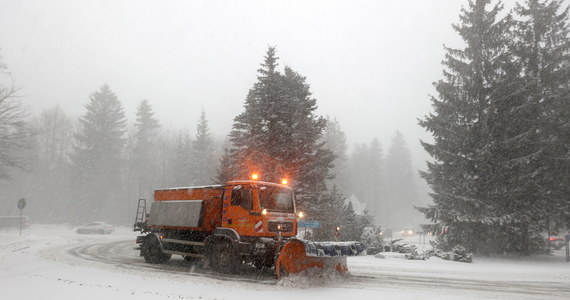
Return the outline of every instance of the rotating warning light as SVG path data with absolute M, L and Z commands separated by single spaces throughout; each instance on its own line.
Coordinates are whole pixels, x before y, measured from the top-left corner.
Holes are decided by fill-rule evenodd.
M 303 212 L 299 212 L 298 214 L 298 218 L 303 218 L 304 217 L 304 213 Z
M 288 180 L 286 179 L 282 179 L 281 182 L 282 185 L 287 185 L 288 184 Z
M 254 173 L 251 175 L 251 179 L 254 180 L 258 180 L 258 174 Z

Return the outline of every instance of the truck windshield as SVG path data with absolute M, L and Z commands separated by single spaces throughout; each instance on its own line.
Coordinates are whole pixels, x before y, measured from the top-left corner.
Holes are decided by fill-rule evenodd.
M 259 199 L 261 208 L 270 211 L 279 212 L 294 213 L 293 194 L 292 190 L 276 187 L 259 187 Z

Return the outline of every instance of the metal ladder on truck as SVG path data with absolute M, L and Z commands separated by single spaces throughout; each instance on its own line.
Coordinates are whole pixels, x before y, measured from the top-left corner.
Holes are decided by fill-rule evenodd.
M 146 208 L 146 199 L 139 199 L 138 202 L 135 222 L 133 227 L 133 231 L 139 231 L 143 230 L 146 226 L 147 217 Z

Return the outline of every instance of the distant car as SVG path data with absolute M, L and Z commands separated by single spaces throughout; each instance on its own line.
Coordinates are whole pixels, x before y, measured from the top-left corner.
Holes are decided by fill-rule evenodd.
M 388 228 L 387 228 L 383 230 L 380 234 L 382 238 L 390 239 L 393 238 L 393 234 L 392 229 Z
M 565 244 L 565 238 L 561 236 L 557 235 L 552 235 L 547 238 L 548 242 L 551 247 L 557 249 L 555 250 L 560 250 Z
M 415 233 L 415 229 L 412 227 L 406 227 L 400 232 L 401 236 L 413 236 Z
M 108 234 L 112 233 L 114 230 L 114 226 L 105 222 L 93 222 L 88 224 L 81 227 L 77 228 L 76 232 L 80 234 L 96 233 L 101 234 Z

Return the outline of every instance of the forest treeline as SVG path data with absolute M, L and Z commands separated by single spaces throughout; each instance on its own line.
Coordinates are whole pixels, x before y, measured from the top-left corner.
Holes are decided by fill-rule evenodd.
M 314 239 L 330 239 L 334 226 L 343 227 L 342 239 L 359 239 L 363 228 L 372 222 L 394 228 L 419 222 L 414 218 L 415 206 L 430 222 L 425 228 L 437 235 L 436 246 L 446 251 L 458 245 L 479 254 L 500 253 L 529 254 L 548 251 L 545 235 L 570 228 L 570 36 L 568 28 L 568 7 L 563 7 L 561 0 L 524 0 L 507 12 L 497 0 L 468 0 L 460 13 L 460 21 L 452 27 L 465 43 L 459 48 L 445 47 L 443 78 L 434 83 L 436 93 L 431 99 L 433 111 L 419 120 L 419 125 L 432 134 L 433 140 L 421 142 L 431 159 L 421 174 L 431 189 L 432 204 L 426 205 L 417 189 L 409 151 L 402 133 L 396 132 L 386 152 L 378 140 L 355 145 L 350 152 L 340 123 L 333 117 L 318 116 L 317 102 L 305 77 L 288 66 L 280 67 L 275 47 L 269 47 L 258 69 L 257 77 L 243 102 L 243 111 L 236 115 L 231 131 L 220 140 L 210 132 L 206 112 L 195 109 L 199 119 L 196 130 L 165 130 L 154 116 L 151 101 L 141 100 L 133 123 L 128 122 L 119 97 L 105 84 L 88 96 L 84 114 L 77 119 L 66 114 L 64 108 L 54 107 L 37 116 L 28 116 L 19 103 L 16 91 L 7 83 L 0 86 L 0 209 L 3 214 L 14 213 L 17 199 L 27 197 L 31 219 L 40 222 L 81 222 L 105 220 L 120 224 L 131 224 L 138 198 L 151 198 L 153 188 L 212 184 L 234 179 L 244 179 L 253 171 L 260 173 L 262 179 L 274 182 L 286 176 L 297 193 L 298 207 L 307 213 L 307 219 L 322 221 L 322 228 L 314 232 Z M 356 198 L 366 205 L 366 213 L 356 216 L 354 202 L 346 201 Z
M 162 128 L 160 120 L 155 117 L 151 101 L 143 99 L 137 107 L 136 119 L 129 123 L 118 95 L 107 85 L 103 85 L 86 97 L 85 113 L 78 118 L 68 115 L 63 107 L 55 106 L 36 116 L 27 116 L 18 103 L 17 92 L 2 85 L 3 98 L 2 107 L 13 108 L 17 122 L 6 120 L 3 133 L 14 132 L 8 147 L 3 147 L 0 166 L 1 214 L 16 214 L 15 200 L 25 197 L 28 201 L 27 213 L 33 222 L 79 223 L 100 220 L 129 225 L 133 220 L 138 198 L 152 199 L 152 191 L 157 188 L 215 184 L 234 179 L 247 179 L 252 172 L 260 173 L 262 180 L 277 182 L 286 176 L 296 191 L 298 208 L 306 212 L 307 218 L 323 222 L 323 227 L 314 234 L 316 239 L 331 239 L 335 226 L 343 227 L 342 239 L 359 240 L 363 228 L 373 222 L 386 225 L 402 226 L 420 221 L 410 218 L 417 197 L 410 155 L 402 133 L 396 132 L 386 158 L 378 140 L 356 145 L 350 154 L 345 134 L 336 119 L 317 115 L 317 100 L 311 96 L 309 85 L 303 76 L 286 66 L 280 72 L 275 47 L 269 47 L 258 71 L 258 78 L 245 99 L 243 112 L 235 117 L 232 131 L 225 137 L 217 137 L 209 130 L 207 113 L 197 107 L 195 113 L 200 116 L 195 130 Z M 358 214 L 354 211 L 353 203 L 359 204 Z

